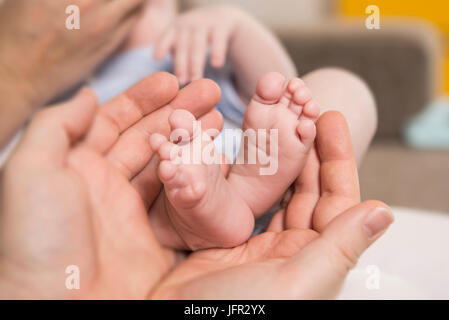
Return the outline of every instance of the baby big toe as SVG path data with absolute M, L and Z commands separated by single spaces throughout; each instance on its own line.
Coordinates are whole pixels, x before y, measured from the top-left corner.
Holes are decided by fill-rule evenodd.
M 258 82 L 256 89 L 256 93 L 252 99 L 260 103 L 269 105 L 278 103 L 278 102 L 282 95 L 283 89 L 285 82 L 285 78 L 280 73 L 274 72 L 269 72 L 263 76 Z

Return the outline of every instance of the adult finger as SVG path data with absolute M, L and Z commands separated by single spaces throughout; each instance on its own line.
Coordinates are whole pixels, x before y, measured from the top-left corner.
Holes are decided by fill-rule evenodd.
M 285 220 L 285 227 L 288 229 L 312 229 L 312 218 L 315 207 L 320 197 L 320 161 L 315 148 L 313 148 L 299 177 L 295 182 L 293 190 L 294 190 L 291 198 L 286 209 Z
M 266 230 L 268 232 L 274 232 L 278 233 L 284 230 L 285 228 L 284 224 L 285 225 L 284 221 L 285 217 L 285 210 L 283 209 L 275 213 L 270 222 Z
M 321 130 L 317 137 L 317 149 L 321 163 L 320 164 L 320 197 L 316 206 L 313 218 L 313 226 L 314 230 L 321 232 L 330 221 L 338 214 L 360 202 L 360 193 L 357 166 L 352 146 L 350 131 L 346 121 L 343 115 L 336 111 L 331 111 L 324 114 L 319 120 L 317 124 L 318 130 Z M 329 133 L 332 128 L 332 134 Z
M 113 147 L 107 152 L 106 156 L 110 162 L 114 164 L 128 179 L 132 179 L 144 169 L 153 156 L 153 151 L 149 143 L 150 136 L 154 133 L 164 134 L 168 137 L 170 133 L 170 127 L 168 123 L 168 119 L 173 109 L 169 105 L 167 107 L 157 111 L 123 133 L 117 140 Z M 202 130 L 212 130 L 215 132 L 220 132 L 223 121 L 222 116 L 216 109 L 211 111 L 200 117 Z
M 170 132 L 170 126 L 168 122 L 168 118 L 174 109 L 186 109 L 191 112 L 197 118 L 201 120 L 202 130 L 206 130 L 210 129 L 221 130 L 223 123 L 223 119 L 221 114 L 212 108 L 218 103 L 220 96 L 220 92 L 219 88 L 213 81 L 206 79 L 202 79 L 193 82 L 181 90 L 177 96 L 169 105 L 146 117 L 139 122 L 136 126 L 142 134 L 142 138 L 136 139 L 142 141 L 142 145 L 138 148 L 137 145 L 124 142 L 121 143 L 124 149 L 129 151 L 129 146 L 133 145 L 137 148 L 131 153 L 139 155 L 131 160 L 140 159 L 140 163 L 134 162 L 133 171 L 129 170 L 133 177 L 131 181 L 143 199 L 148 205 L 152 204 L 160 189 L 160 183 L 156 173 L 157 165 L 157 157 L 153 157 L 153 152 L 149 144 L 148 136 L 156 132 L 165 135 L 168 139 Z M 120 157 L 119 154 L 126 154 L 120 150 L 120 145 L 118 144 L 114 147 L 115 157 L 115 161 L 122 161 L 126 164 L 126 159 Z M 126 165 L 129 169 L 132 166 Z
M 158 109 L 166 105 L 175 97 L 178 92 L 178 86 L 176 78 L 171 74 L 163 72 L 158 72 L 142 80 L 121 94 L 107 102 L 101 107 L 99 112 L 87 137 L 86 142 L 91 147 L 100 152 L 104 153 L 109 150 L 117 141 L 119 137 L 124 131 L 137 123 L 148 115 L 153 113 Z
M 85 135 L 91 124 L 97 109 L 97 100 L 95 95 L 90 89 L 82 89 L 73 99 L 61 105 L 45 109 L 37 114 L 32 121 L 25 134 L 17 150 L 16 155 L 27 161 L 28 159 L 35 165 L 42 167 L 51 167 L 64 164 L 68 152 L 71 146 Z
M 191 112 L 197 118 L 201 119 L 203 129 L 215 128 L 220 129 L 222 124 L 222 120 L 221 115 L 215 111 L 207 115 L 219 101 L 220 93 L 217 85 L 211 80 L 202 79 L 194 82 L 182 89 L 175 98 L 163 107 L 158 109 L 143 117 L 135 124 L 121 133 L 114 144 L 107 152 L 107 157 L 130 179 L 140 172 L 152 157 L 153 153 L 149 145 L 149 137 L 154 133 L 159 133 L 168 137 L 170 133 L 170 126 L 167 120 L 174 109 L 186 109 Z
M 342 212 L 360 201 L 360 197 L 357 170 L 353 152 L 349 130 L 344 116 L 334 110 L 321 115 L 317 123 L 317 134 L 315 150 L 311 152 L 302 173 L 295 183 L 295 191 L 287 209 L 286 222 L 286 228 L 312 228 L 320 232 L 328 222 L 333 219 L 338 212 Z
M 138 151 L 136 144 L 135 152 L 139 152 L 140 156 L 146 153 L 145 157 L 135 157 L 129 158 L 127 162 L 125 158 L 121 158 L 118 167 L 120 167 L 127 177 L 133 176 L 131 182 L 143 200 L 147 209 L 149 208 L 159 194 L 162 185 L 158 177 L 157 170 L 159 162 L 159 158 L 157 156 L 153 156 L 153 152 L 149 144 L 149 139 L 145 138 L 144 143 Z M 211 129 L 215 131 L 220 131 L 223 123 L 222 115 L 215 109 L 199 118 L 203 131 Z M 163 132 L 167 137 L 169 133 L 165 133 L 165 129 L 162 128 L 157 131 L 153 131 L 158 133 Z M 117 158 L 112 161 L 117 165 L 119 155 L 116 155 Z M 134 162 L 134 168 L 129 164 Z M 165 114 L 168 120 L 169 113 Z M 122 163 L 128 164 L 125 167 Z M 167 120 L 163 121 L 168 124 Z M 135 159 L 139 159 L 140 163 Z
M 216 83 L 209 79 L 201 79 L 192 82 L 189 85 L 182 89 L 173 101 L 170 102 L 170 106 L 174 109 L 180 109 L 184 108 L 188 110 L 197 117 L 206 113 L 215 107 L 221 99 L 221 93 L 220 89 Z
M 367 201 L 349 209 L 329 223 L 319 237 L 308 244 L 302 251 L 287 262 L 283 269 L 283 273 L 288 276 L 284 281 L 291 283 L 295 282 L 299 285 L 293 290 L 294 297 L 301 299 L 328 299 L 336 297 L 349 271 L 354 267 L 362 253 L 385 232 L 394 219 L 390 209 L 384 204 L 378 201 Z M 291 275 L 298 275 L 294 281 Z

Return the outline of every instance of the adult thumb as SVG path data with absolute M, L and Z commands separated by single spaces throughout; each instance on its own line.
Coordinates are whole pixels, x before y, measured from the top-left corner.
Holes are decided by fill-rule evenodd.
M 288 262 L 289 266 L 295 268 L 300 281 L 295 294 L 296 298 L 311 299 L 327 299 L 336 297 L 348 273 L 356 264 L 362 253 L 385 232 L 394 219 L 389 207 L 380 201 L 366 201 L 349 209 L 331 221 L 322 233 L 299 253 Z

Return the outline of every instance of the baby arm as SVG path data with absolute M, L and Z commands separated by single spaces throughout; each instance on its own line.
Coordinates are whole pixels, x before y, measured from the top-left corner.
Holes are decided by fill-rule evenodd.
M 257 82 L 262 76 L 268 72 L 275 71 L 280 73 L 288 79 L 293 78 L 297 76 L 297 71 L 293 62 L 280 42 L 273 33 L 254 18 L 245 12 L 241 11 L 237 14 L 241 15 L 240 21 L 233 36 L 231 37 L 229 45 L 229 58 L 232 64 L 233 70 L 238 70 L 235 74 L 237 89 L 246 104 L 251 98 L 255 91 Z

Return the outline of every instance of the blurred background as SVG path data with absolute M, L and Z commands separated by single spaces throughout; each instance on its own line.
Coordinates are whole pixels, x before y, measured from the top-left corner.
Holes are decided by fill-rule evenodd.
M 282 40 L 294 60 L 301 75 L 318 68 L 328 66 L 339 66 L 350 70 L 361 76 L 373 90 L 378 104 L 378 131 L 374 142 L 360 169 L 362 199 L 379 199 L 391 205 L 449 212 L 449 98 L 445 98 L 449 93 L 449 0 L 428 0 L 424 2 L 419 0 L 284 0 L 270 1 L 248 0 L 227 0 L 226 3 L 234 3 L 246 9 L 272 28 Z M 364 23 L 370 14 L 365 11 L 370 4 L 379 7 L 380 29 L 368 29 Z M 183 5 L 186 9 L 194 5 L 221 1 L 215 0 L 186 0 Z

